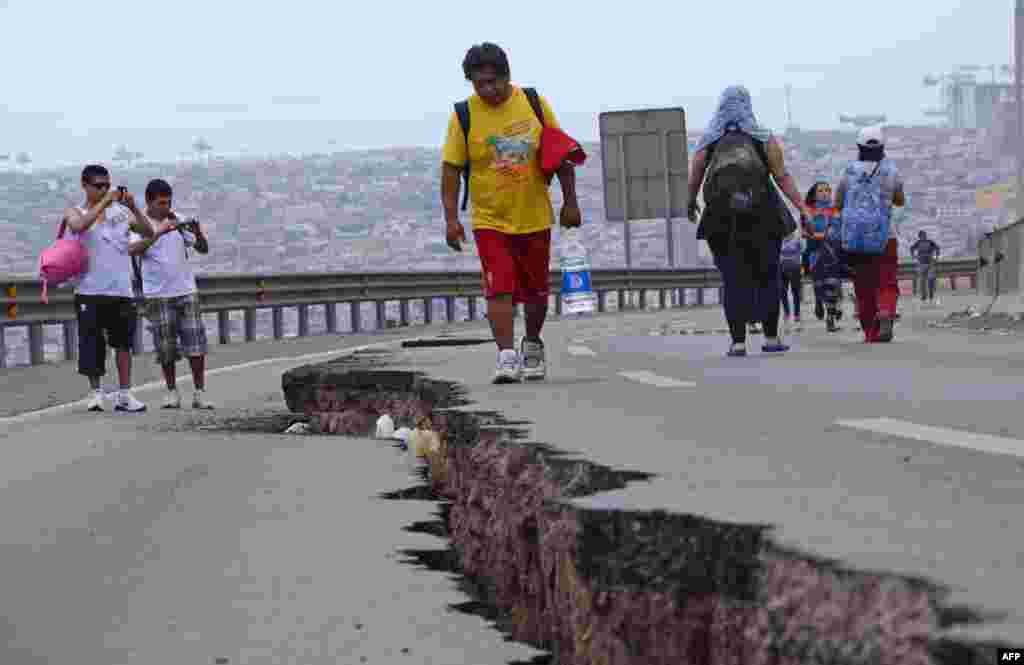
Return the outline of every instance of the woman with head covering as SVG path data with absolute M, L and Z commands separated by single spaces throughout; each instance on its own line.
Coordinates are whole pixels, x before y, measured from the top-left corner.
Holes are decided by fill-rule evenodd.
M 742 86 L 731 86 L 722 93 L 718 107 L 697 147 L 690 172 L 689 185 L 690 205 L 688 216 L 693 223 L 698 220 L 697 195 L 703 194 L 705 209 L 701 216 L 697 237 L 706 240 L 723 277 L 725 296 L 723 304 L 732 339 L 729 357 L 746 356 L 747 323 L 761 322 L 766 340 L 762 350 L 767 353 L 785 352 L 789 348 L 779 339 L 780 289 L 780 255 L 782 238 L 792 231 L 782 220 L 790 214 L 773 188 L 777 185 L 806 220 L 805 206 L 792 177 L 786 172 L 782 142 L 771 131 L 759 125 L 754 115 L 749 92 Z
M 879 126 L 862 129 L 857 139 L 858 159 L 849 163 L 836 191 L 835 207 L 840 211 L 845 260 L 853 270 L 857 310 L 866 343 L 887 342 L 892 341 L 897 302 L 899 296 L 897 243 L 899 215 L 905 203 L 904 185 L 901 175 L 893 162 L 885 157 L 883 132 Z M 874 233 L 888 225 L 888 238 L 854 237 L 857 228 L 874 228 Z M 859 251 L 861 243 L 872 244 L 876 239 L 881 245 L 881 252 Z

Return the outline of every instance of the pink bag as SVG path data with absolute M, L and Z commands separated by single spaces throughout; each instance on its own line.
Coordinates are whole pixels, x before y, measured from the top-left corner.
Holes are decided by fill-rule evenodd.
M 68 238 L 63 238 L 67 225 L 66 220 L 62 220 L 56 241 L 41 253 L 39 261 L 39 273 L 43 286 L 41 300 L 43 304 L 49 304 L 48 297 L 48 288 L 50 284 L 57 286 L 80 275 L 86 271 L 88 260 L 87 252 L 84 246 L 78 239 Z

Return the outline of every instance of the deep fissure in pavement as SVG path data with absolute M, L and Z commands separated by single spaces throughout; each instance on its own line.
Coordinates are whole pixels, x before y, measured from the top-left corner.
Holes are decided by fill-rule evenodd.
M 386 499 L 439 501 L 438 520 L 408 528 L 450 539 L 447 549 L 405 551 L 407 562 L 457 574 L 471 602 L 452 608 L 484 616 L 513 639 L 551 652 L 551 661 L 564 665 L 644 663 L 744 664 L 913 665 L 995 662 L 995 646 L 935 639 L 939 628 L 981 620 L 976 612 L 942 606 L 947 590 L 923 580 L 879 572 L 862 572 L 772 544 L 769 525 L 721 523 L 693 515 L 583 507 L 570 502 L 654 477 L 650 474 L 616 471 L 560 452 L 552 446 L 526 441 L 525 423 L 508 423 L 498 413 L 465 411 L 470 404 L 462 387 L 415 372 L 358 368 L 349 362 L 302 367 L 286 373 L 281 382 L 290 409 L 307 417 L 314 432 L 370 436 L 379 414 L 389 413 L 397 424 L 437 433 L 434 445 L 425 449 L 424 484 L 381 495 Z

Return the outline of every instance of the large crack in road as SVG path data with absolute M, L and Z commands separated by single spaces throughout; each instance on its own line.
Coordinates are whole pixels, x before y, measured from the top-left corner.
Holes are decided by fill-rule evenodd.
M 953 665 L 996 663 L 997 648 L 1011 645 L 950 640 L 938 635 L 949 627 L 997 619 L 971 608 L 947 606 L 948 589 L 930 581 L 876 571 L 860 571 L 774 544 L 771 525 L 724 523 L 693 515 L 619 509 L 602 494 L 653 478 L 654 474 L 619 471 L 565 454 L 552 445 L 529 441 L 528 422 L 508 422 L 500 413 L 470 410 L 472 403 L 462 386 L 410 371 L 387 368 L 388 356 L 379 352 L 290 370 L 281 381 L 291 415 L 264 416 L 252 427 L 282 429 L 296 420 L 308 423 L 311 433 L 371 437 L 377 417 L 387 412 L 400 425 L 436 433 L 436 445 L 423 451 L 422 483 L 380 494 L 382 499 L 438 502 L 436 520 L 411 524 L 407 530 L 448 539 L 446 548 L 402 551 L 406 563 L 455 575 L 460 589 L 472 600 L 449 608 L 482 616 L 510 638 L 550 653 L 531 663 L 626 665 L 696 664 Z

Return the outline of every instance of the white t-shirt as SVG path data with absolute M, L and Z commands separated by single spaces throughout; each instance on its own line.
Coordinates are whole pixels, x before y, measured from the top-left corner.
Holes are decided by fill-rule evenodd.
M 173 298 L 197 293 L 195 276 L 187 261 L 186 248 L 194 247 L 196 240 L 192 233 L 183 229 L 166 233 L 150 246 L 142 256 L 142 265 L 143 295 L 148 298 Z M 130 241 L 135 242 L 144 238 L 132 232 Z M 151 224 L 156 226 L 156 222 L 146 215 Z
M 88 258 L 87 271 L 81 275 L 75 290 L 77 295 L 94 295 L 133 298 L 132 268 L 128 251 L 131 233 L 129 226 L 135 217 L 126 209 L 118 204 L 113 204 L 105 210 L 105 217 L 97 221 L 88 229 L 81 233 L 71 233 L 71 236 L 80 240 L 87 250 Z M 88 208 L 79 208 L 83 214 L 88 213 Z

